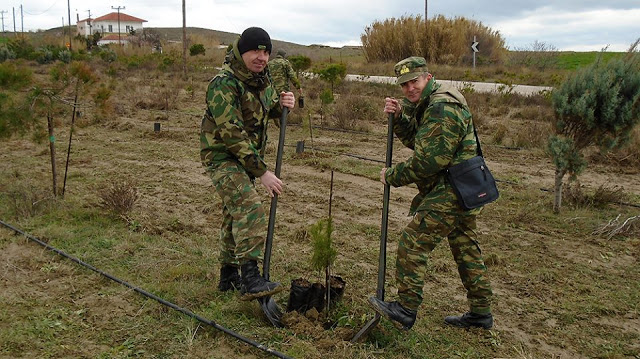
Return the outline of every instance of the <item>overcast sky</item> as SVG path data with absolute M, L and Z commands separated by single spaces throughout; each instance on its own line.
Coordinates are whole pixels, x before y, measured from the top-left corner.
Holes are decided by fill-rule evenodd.
M 508 1 L 432 0 L 428 2 L 428 18 L 440 14 L 450 17 L 461 16 L 478 21 L 501 34 L 510 49 L 528 48 L 535 40 L 560 50 L 587 51 L 598 51 L 608 45 L 610 51 L 625 51 L 640 35 L 640 0 L 512 0 Z M 366 27 L 375 21 L 395 17 L 420 15 L 424 17 L 425 1 L 389 0 L 327 0 L 317 1 L 295 0 L 202 0 L 198 1 L 186 0 L 187 26 L 240 33 L 249 26 L 261 26 L 275 39 L 306 45 L 321 44 L 336 46 L 360 44 L 360 37 Z M 112 12 L 112 7 L 125 6 L 121 12 L 146 20 L 145 27 L 182 27 L 182 2 L 178 0 L 113 0 L 109 2 L 94 0 L 3 0 L 0 9 L 3 13 L 5 31 L 14 31 L 13 13 L 15 9 L 15 25 L 18 32 L 23 25 L 25 31 L 58 27 L 68 22 L 67 2 L 71 3 L 71 23 L 75 26 L 77 15 L 82 19 L 87 18 L 89 9 L 93 18 Z M 20 22 L 20 4 L 23 8 L 24 23 Z

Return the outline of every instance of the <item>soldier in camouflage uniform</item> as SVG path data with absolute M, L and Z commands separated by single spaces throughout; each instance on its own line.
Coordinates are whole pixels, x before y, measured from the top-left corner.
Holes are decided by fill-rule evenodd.
M 303 93 L 301 88 L 301 84 L 290 62 L 285 58 L 286 54 L 285 50 L 280 49 L 274 59 L 270 60 L 268 64 L 274 87 L 277 93 L 290 91 L 290 81 L 299 92 L 299 96 L 302 97 Z
M 206 110 L 202 121 L 200 137 L 202 161 L 222 202 L 223 221 L 220 234 L 221 244 L 220 260 L 221 264 L 219 290 L 224 291 L 239 288 L 243 299 L 247 300 L 272 295 L 284 288 L 278 283 L 267 281 L 260 274 L 257 264 L 261 261 L 266 231 L 266 215 L 253 181 L 258 177 L 270 196 L 281 193 L 283 183 L 267 167 L 264 159 L 267 137 L 268 119 L 281 117 L 282 107 L 293 108 L 295 99 L 292 92 L 277 94 L 271 85 L 268 74 L 267 63 L 272 46 L 269 35 L 262 28 L 252 27 L 245 30 L 239 38 L 228 49 L 222 69 L 209 83 L 206 95 Z
M 419 190 L 412 202 L 409 213 L 414 217 L 403 231 L 398 244 L 396 266 L 396 278 L 398 290 L 398 301 L 386 302 L 373 297 L 369 298 L 369 302 L 378 313 L 388 318 L 399 328 L 409 330 L 415 322 L 417 310 L 423 299 L 423 290 L 428 255 L 443 238 L 447 239 L 467 295 L 470 311 L 460 316 L 447 316 L 444 323 L 460 327 L 478 327 L 489 329 L 494 324 L 490 308 L 491 287 L 486 275 L 486 268 L 476 236 L 476 217 L 482 209 L 464 210 L 458 203 L 455 193 L 446 178 L 446 168 L 476 156 L 477 145 L 474 135 L 472 116 L 465 100 L 461 93 L 453 87 L 438 83 L 428 71 L 425 59 L 421 57 L 411 57 L 397 63 L 394 69 L 405 98 L 402 103 L 392 98 L 386 98 L 384 112 L 394 114 L 393 131 L 403 144 L 414 151 L 413 155 L 405 161 L 381 170 L 381 182 L 396 187 L 416 184 Z

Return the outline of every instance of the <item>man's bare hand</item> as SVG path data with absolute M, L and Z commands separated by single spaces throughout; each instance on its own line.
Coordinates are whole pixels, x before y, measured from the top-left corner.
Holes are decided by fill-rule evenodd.
M 384 112 L 387 113 L 392 113 L 397 115 L 402 112 L 402 107 L 398 100 L 394 98 L 387 97 L 385 100 Z
M 381 170 L 380 175 L 380 181 L 385 185 L 387 184 L 385 178 L 385 176 L 387 168 L 385 167 L 384 166 Z
M 274 193 L 280 195 L 282 191 L 283 182 L 273 173 L 270 171 L 266 171 L 260 178 L 261 183 L 265 188 L 270 197 L 274 197 Z
M 295 104 L 295 97 L 293 93 L 294 92 L 284 92 L 284 91 L 280 93 L 280 100 L 281 106 L 286 107 L 290 109 L 293 109 Z

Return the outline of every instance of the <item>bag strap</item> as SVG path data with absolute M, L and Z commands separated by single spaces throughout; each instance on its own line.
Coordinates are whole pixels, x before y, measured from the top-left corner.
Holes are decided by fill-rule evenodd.
M 477 144 L 477 154 L 482 157 L 483 157 L 483 155 L 480 142 L 478 137 L 476 128 L 475 124 L 473 124 L 474 134 Z

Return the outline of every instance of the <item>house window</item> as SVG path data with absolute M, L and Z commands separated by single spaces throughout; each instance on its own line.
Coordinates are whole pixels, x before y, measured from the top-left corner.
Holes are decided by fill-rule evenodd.
M 131 28 L 128 24 L 126 27 L 126 32 L 130 32 Z
M 112 25 L 108 25 L 108 32 L 113 32 L 113 26 Z

